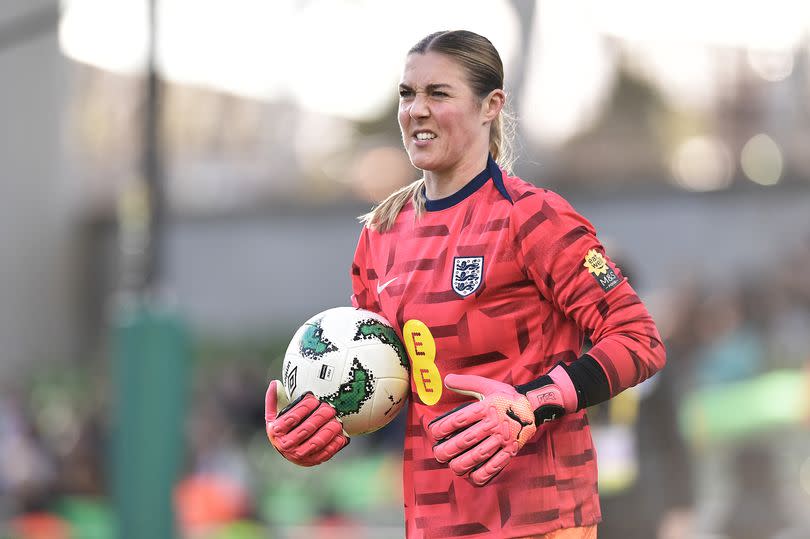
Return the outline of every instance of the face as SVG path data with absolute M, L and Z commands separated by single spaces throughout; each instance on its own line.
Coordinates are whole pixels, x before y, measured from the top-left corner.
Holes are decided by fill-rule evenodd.
M 451 177 L 455 171 L 468 173 L 469 164 L 480 163 L 480 152 L 485 156 L 489 146 L 489 125 L 501 108 L 503 91 L 495 90 L 482 101 L 472 92 L 463 68 L 448 55 L 429 52 L 425 54 L 415 53 L 408 55 L 400 85 L 400 94 L 398 118 L 405 148 L 414 166 L 437 175 L 447 175 Z

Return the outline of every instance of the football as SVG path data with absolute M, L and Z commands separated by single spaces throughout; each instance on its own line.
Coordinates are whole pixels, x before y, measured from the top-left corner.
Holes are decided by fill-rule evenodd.
M 347 434 L 356 435 L 372 432 L 388 424 L 403 406 L 409 391 L 409 364 L 406 350 L 394 329 L 385 318 L 369 311 L 350 307 L 338 307 L 323 311 L 306 321 L 295 333 L 285 353 L 282 369 L 282 383 L 291 401 L 309 391 L 321 400 L 334 406 Z

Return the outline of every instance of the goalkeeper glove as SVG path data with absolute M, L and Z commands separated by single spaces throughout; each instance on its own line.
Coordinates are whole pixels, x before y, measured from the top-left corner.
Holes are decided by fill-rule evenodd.
M 435 419 L 428 424 L 428 434 L 435 440 L 434 455 L 439 462 L 448 463 L 451 470 L 459 476 L 468 475 L 474 485 L 483 486 L 494 478 L 532 437 L 540 425 L 577 409 L 578 400 L 576 390 L 564 366 L 561 362 L 547 374 L 530 383 L 515 387 L 505 383 L 474 375 L 448 374 L 445 378 L 445 387 L 454 391 L 477 398 L 479 402 L 467 403 Z
M 265 410 L 266 432 L 271 444 L 288 460 L 301 466 L 313 466 L 325 462 L 349 443 L 349 437 L 343 432 L 342 425 L 336 417 L 336 411 L 330 404 L 319 401 L 310 391 L 289 404 L 284 388 L 278 380 L 272 380 L 266 393 Z M 285 406 L 279 413 L 278 409 L 279 405 Z

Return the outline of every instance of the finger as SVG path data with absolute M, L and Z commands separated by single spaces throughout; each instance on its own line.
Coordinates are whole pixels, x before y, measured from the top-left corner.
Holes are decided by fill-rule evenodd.
M 496 391 L 501 384 L 491 379 L 475 375 L 463 375 L 451 373 L 445 376 L 444 383 L 447 388 L 459 393 L 471 396 L 480 400 L 484 396 Z
M 441 421 L 441 420 L 470 405 L 474 403 L 471 402 L 466 402 L 436 417 L 429 422 L 425 429 L 430 435 L 430 425 Z
M 291 402 L 290 402 L 278 412 L 277 417 L 278 418 L 289 412 L 299 404 L 300 402 L 305 401 L 316 404 L 321 402 L 310 390 L 301 395 Z
M 284 406 L 288 404 L 288 400 L 284 388 L 278 380 L 272 380 L 269 384 L 266 392 L 265 401 L 265 419 L 266 423 L 274 420 L 277 418 L 279 406 Z
M 487 407 L 481 401 L 470 403 L 434 420 L 429 424 L 427 429 L 430 436 L 437 441 L 441 441 L 451 436 L 455 433 L 477 422 L 485 415 Z
M 301 419 L 293 429 L 284 434 L 278 436 L 279 446 L 283 449 L 288 451 L 295 447 L 299 446 L 311 437 L 322 427 L 335 417 L 336 412 L 334 408 L 328 404 L 319 402 L 317 407 L 309 414 Z M 283 420 L 286 416 L 281 416 L 277 421 Z
M 512 455 L 508 451 L 500 450 L 487 460 L 479 467 L 471 472 L 469 476 L 471 481 L 477 486 L 484 486 L 497 476 L 506 466 L 509 462 Z
M 439 443 L 433 447 L 434 456 L 440 462 L 447 462 L 470 449 L 485 440 L 490 435 L 490 430 L 486 424 L 482 422 L 478 422 L 464 430 Z
M 296 427 L 320 406 L 320 401 L 310 393 L 306 393 L 291 403 L 277 414 L 276 419 L 268 423 L 268 432 L 277 438 L 288 433 Z
M 333 418 L 316 430 L 312 435 L 290 448 L 290 452 L 298 458 L 302 458 L 310 454 L 313 454 L 324 449 L 335 437 L 343 435 L 343 429 L 342 425 L 338 420 Z
M 320 464 L 330 459 L 339 451 L 350 443 L 350 439 L 345 434 L 340 434 L 331 440 L 327 446 L 321 450 L 304 458 L 307 466 L 311 466 Z
M 502 447 L 498 438 L 488 437 L 480 443 L 461 454 L 455 458 L 449 461 L 449 468 L 459 476 L 464 475 L 474 469 L 480 467 Z

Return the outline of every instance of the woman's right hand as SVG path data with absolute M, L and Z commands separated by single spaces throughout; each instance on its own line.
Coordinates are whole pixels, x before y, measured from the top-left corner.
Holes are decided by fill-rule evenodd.
M 343 431 L 342 425 L 336 417 L 336 410 L 329 403 L 321 402 L 310 391 L 289 404 L 284 388 L 278 380 L 272 380 L 266 392 L 265 409 L 266 432 L 271 444 L 288 460 L 301 466 L 313 466 L 325 462 L 349 443 L 349 437 Z M 278 412 L 279 405 L 284 407 Z

